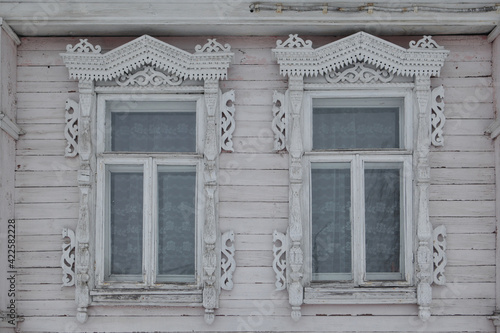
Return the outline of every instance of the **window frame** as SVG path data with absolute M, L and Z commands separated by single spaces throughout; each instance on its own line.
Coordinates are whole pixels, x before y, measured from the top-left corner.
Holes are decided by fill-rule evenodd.
M 148 290 L 164 291 L 173 290 L 201 290 L 202 284 L 202 235 L 204 215 L 203 152 L 203 141 L 205 129 L 205 107 L 204 96 L 200 94 L 145 94 L 103 93 L 97 95 L 97 149 L 96 202 L 96 250 L 95 289 L 105 291 L 134 290 L 138 293 Z M 155 101 L 178 102 L 196 102 L 196 145 L 196 152 L 139 152 L 107 151 L 106 146 L 110 125 L 106 122 L 109 113 L 106 109 L 106 102 L 119 100 L 130 102 Z M 157 174 L 160 166 L 194 166 L 196 171 L 195 208 L 195 273 L 193 282 L 174 281 L 156 282 L 157 256 L 157 239 L 155 235 L 157 219 L 157 203 L 154 197 L 157 193 Z M 114 166 L 131 165 L 142 166 L 144 183 L 143 225 L 142 282 L 131 282 L 108 279 L 106 264 L 108 260 L 109 251 L 106 239 L 109 235 L 106 231 L 109 226 L 106 215 L 107 211 L 106 207 L 108 174 L 107 166 Z
M 341 89 L 329 90 L 304 90 L 302 113 L 302 139 L 304 144 L 302 201 L 303 213 L 303 247 L 305 260 L 303 282 L 305 287 L 304 298 L 304 304 L 321 293 L 328 294 L 329 303 L 355 303 L 360 301 L 356 299 L 360 294 L 368 295 L 372 302 L 385 302 L 396 298 L 398 302 L 407 299 L 405 295 L 414 293 L 415 275 L 414 254 L 416 250 L 416 233 L 414 193 L 415 189 L 413 178 L 414 144 L 416 139 L 414 136 L 417 116 L 413 109 L 414 98 L 412 89 L 406 87 L 398 88 L 377 87 L 346 90 Z M 387 163 L 403 163 L 403 191 L 404 213 L 402 245 L 404 254 L 404 274 L 401 280 L 370 280 L 366 279 L 365 256 L 364 222 L 357 227 L 353 221 L 359 218 L 364 212 L 362 193 L 358 191 L 364 182 L 363 167 L 364 162 Z M 348 281 L 333 280 L 325 281 L 315 281 L 312 277 L 312 204 L 311 170 L 314 163 L 351 163 L 351 231 L 352 243 L 351 262 L 352 280 Z M 402 126 L 402 139 L 401 148 L 393 149 L 343 149 L 313 150 L 313 99 L 341 99 L 345 100 L 350 98 L 367 100 L 374 98 L 402 99 L 402 111 L 403 119 L 399 119 Z M 396 294 L 389 297 L 384 293 L 379 293 L 382 287 L 392 287 L 401 290 L 401 295 Z M 346 294 L 346 289 L 350 290 L 352 294 Z

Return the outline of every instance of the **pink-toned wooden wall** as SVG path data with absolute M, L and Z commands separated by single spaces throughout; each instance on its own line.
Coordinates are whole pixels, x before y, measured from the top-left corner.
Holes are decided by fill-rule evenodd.
M 433 225 L 447 225 L 449 262 L 446 271 L 448 285 L 434 288 L 432 318 L 426 324 L 417 319 L 417 305 L 304 305 L 300 322 L 292 321 L 286 292 L 274 292 L 274 273 L 272 269 L 272 230 L 286 231 L 288 215 L 288 155 L 272 153 L 271 111 L 273 90 L 286 90 L 287 80 L 281 76 L 270 51 L 281 37 L 219 37 L 218 42 L 231 44 L 235 57 L 227 78 L 221 85 L 223 91 L 235 88 L 237 128 L 233 137 L 235 153 L 222 155 L 220 161 L 220 224 L 222 230 L 234 229 L 236 236 L 236 268 L 233 291 L 223 291 L 217 316 L 212 327 L 204 323 L 202 308 L 120 307 L 89 307 L 90 319 L 85 325 L 79 325 L 75 319 L 74 288 L 61 288 L 61 230 L 65 227 L 76 228 L 78 213 L 78 195 L 76 179 L 77 160 L 64 157 L 64 105 L 67 98 L 78 99 L 76 82 L 70 79 L 59 55 L 70 44 L 78 43 L 77 38 L 24 38 L 18 50 L 18 122 L 27 133 L 18 141 L 16 154 L 15 203 L 18 234 L 18 311 L 26 320 L 19 325 L 22 332 L 69 332 L 192 331 L 285 331 L 310 332 L 354 331 L 433 332 L 494 332 L 494 326 L 485 316 L 493 314 L 495 306 L 495 164 L 492 141 L 483 132 L 494 119 L 491 56 L 491 46 L 484 36 L 435 37 L 438 43 L 451 51 L 440 78 L 432 79 L 432 86 L 445 85 L 446 105 L 445 146 L 431 151 L 430 215 Z M 193 53 L 195 45 L 205 43 L 206 37 L 171 37 L 160 39 Z M 119 46 L 133 38 L 90 38 L 89 42 L 103 46 L 103 52 Z M 337 39 L 332 37 L 310 37 L 315 48 Z M 395 37 L 385 39 L 406 47 L 412 38 Z

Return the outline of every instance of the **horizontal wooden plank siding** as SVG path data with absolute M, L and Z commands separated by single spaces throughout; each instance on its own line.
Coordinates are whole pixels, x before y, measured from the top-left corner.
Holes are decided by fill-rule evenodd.
M 496 196 L 494 146 L 485 131 L 494 119 L 491 46 L 483 36 L 439 36 L 434 39 L 451 52 L 439 78 L 432 78 L 432 86 L 445 85 L 446 118 L 443 147 L 430 147 L 431 178 L 430 187 L 430 220 L 433 226 L 445 225 L 447 229 L 447 285 L 433 289 L 432 318 L 425 323 L 418 320 L 416 304 L 389 304 L 303 305 L 300 322 L 291 320 L 287 291 L 275 291 L 275 274 L 272 268 L 273 231 L 286 232 L 289 218 L 289 154 L 273 152 L 274 135 L 271 129 L 273 90 L 286 91 L 287 79 L 282 76 L 271 51 L 281 37 L 244 37 L 218 36 L 217 41 L 230 44 L 235 55 L 226 80 L 221 82 L 221 90 L 235 89 L 236 127 L 233 138 L 235 152 L 221 154 L 219 164 L 218 210 L 221 231 L 234 230 L 237 268 L 233 275 L 234 287 L 232 291 L 222 291 L 215 321 L 210 327 L 204 323 L 202 307 L 110 306 L 90 306 L 88 323 L 81 325 L 75 321 L 74 288 L 61 288 L 62 270 L 60 266 L 63 228 L 76 228 L 79 215 L 79 197 L 77 178 L 79 158 L 64 158 L 65 101 L 68 97 L 78 101 L 78 84 L 70 78 L 59 54 L 66 50 L 66 45 L 78 43 L 78 38 L 68 37 L 23 38 L 18 54 L 17 87 L 18 122 L 26 132 L 16 145 L 15 208 L 17 222 L 18 310 L 25 320 L 18 325 L 22 332 L 122 332 L 140 331 L 219 332 L 253 331 L 266 332 L 494 332 L 494 325 L 486 318 L 495 311 Z M 165 37 L 159 38 L 192 53 L 196 44 L 205 44 L 206 37 Z M 110 50 L 132 40 L 127 37 L 90 37 L 89 41 Z M 340 37 L 310 36 L 316 48 Z M 414 38 L 396 36 L 384 38 L 404 47 Z

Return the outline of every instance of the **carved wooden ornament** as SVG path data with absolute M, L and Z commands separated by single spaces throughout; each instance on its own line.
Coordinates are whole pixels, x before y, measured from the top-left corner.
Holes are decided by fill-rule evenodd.
M 232 274 L 236 266 L 234 259 L 234 247 L 228 243 L 233 240 L 232 232 L 224 234 L 224 245 L 220 248 L 221 235 L 219 229 L 217 207 L 218 157 L 220 150 L 232 151 L 232 134 L 235 128 L 234 113 L 234 91 L 222 95 L 218 81 L 227 78 L 227 70 L 234 55 L 230 50 L 230 46 L 220 44 L 214 39 L 209 39 L 205 45 L 195 46 L 195 53 L 190 53 L 147 35 L 144 35 L 102 55 L 100 46 L 94 46 L 83 38 L 76 46 L 69 45 L 61 55 L 71 78 L 79 80 L 79 103 L 69 100 L 66 104 L 66 119 L 65 136 L 67 140 L 66 156 L 74 157 L 78 154 L 80 158 L 78 177 L 80 196 L 79 218 L 75 233 L 74 246 L 75 250 L 74 279 L 78 321 L 85 322 L 88 317 L 87 310 L 92 301 L 91 291 L 94 287 L 94 269 L 95 251 L 92 232 L 96 207 L 95 197 L 96 189 L 96 153 L 97 137 L 93 115 L 96 109 L 96 94 L 95 90 L 97 81 L 109 81 L 114 91 L 146 93 L 151 90 L 157 93 L 169 93 L 183 84 L 185 80 L 204 80 L 204 86 L 185 85 L 181 91 L 203 92 L 206 105 L 205 134 L 203 151 L 204 165 L 203 176 L 204 196 L 204 220 L 202 224 L 203 233 L 201 248 L 202 265 L 201 284 L 203 299 L 202 304 L 205 309 L 205 319 L 207 323 L 213 322 L 221 288 L 229 290 L 232 286 Z M 65 273 L 70 274 L 69 267 L 71 258 L 65 251 L 65 258 L 62 265 Z M 216 122 L 222 118 L 222 123 L 219 128 Z
M 414 82 L 402 84 L 407 88 L 412 87 L 417 106 L 416 145 L 413 158 L 416 163 L 413 174 L 415 181 L 414 193 L 418 199 L 416 206 L 417 216 L 413 223 L 417 231 L 414 237 L 418 249 L 414 255 L 417 274 L 416 289 L 419 316 L 423 321 L 429 318 L 432 299 L 431 284 L 444 281 L 443 268 L 446 263 L 444 252 L 445 246 L 436 242 L 439 247 L 433 249 L 433 230 L 429 220 L 428 202 L 429 198 L 430 170 L 428 154 L 431 144 L 442 144 L 442 127 L 444 120 L 442 98 L 444 94 L 442 88 L 436 89 L 431 104 L 430 76 L 438 76 L 449 52 L 435 42 L 429 35 L 416 42 L 411 42 L 409 50 L 364 32 L 359 32 L 352 35 L 315 49 L 310 41 L 305 41 L 296 35 L 290 35 L 288 41 L 278 41 L 273 52 L 280 67 L 280 73 L 289 78 L 289 87 L 285 94 L 276 91 L 273 96 L 273 114 L 272 129 L 275 135 L 274 148 L 277 152 L 286 148 L 290 152 L 289 165 L 289 191 L 290 213 L 287 236 L 275 231 L 273 240 L 281 244 L 273 247 L 274 258 L 273 267 L 276 277 L 276 285 L 279 290 L 287 286 L 292 313 L 295 320 L 299 318 L 304 295 L 303 227 L 310 221 L 303 221 L 302 192 L 302 175 L 304 171 L 302 160 L 304 149 L 302 139 L 303 97 L 305 89 L 316 89 L 313 84 L 304 83 L 304 77 L 323 75 L 327 83 L 320 86 L 327 90 L 342 88 L 357 89 L 391 87 L 401 84 L 393 81 L 396 76 L 414 78 Z M 284 238 L 290 241 L 283 243 Z
M 446 119 L 444 112 L 444 88 L 442 85 L 433 89 L 431 95 L 431 123 L 432 127 L 431 131 L 431 139 L 432 145 L 437 146 L 444 146 L 443 129 Z
M 66 110 L 65 117 L 66 123 L 64 133 L 67 143 L 65 150 L 65 157 L 75 157 L 78 153 L 78 142 L 77 144 L 78 136 L 78 119 L 80 116 L 80 111 L 78 103 L 70 99 L 66 99 Z
M 64 228 L 62 232 L 62 237 L 68 242 L 63 242 L 62 248 L 61 265 L 63 272 L 62 280 L 63 284 L 62 285 L 63 287 L 74 286 L 75 282 L 75 266 L 74 268 L 75 260 L 75 235 L 73 230 L 66 228 Z

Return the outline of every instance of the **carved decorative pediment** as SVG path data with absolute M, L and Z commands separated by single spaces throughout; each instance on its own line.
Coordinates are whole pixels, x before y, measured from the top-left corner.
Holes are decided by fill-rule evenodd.
M 144 35 L 104 54 L 100 53 L 101 47 L 90 44 L 87 40 L 82 40 L 75 46 L 67 45 L 67 52 L 61 54 L 64 62 L 69 71 L 71 78 L 82 80 L 113 80 L 131 72 L 140 67 L 151 65 L 158 69 L 175 75 L 183 79 L 205 80 L 210 79 L 224 79 L 227 75 L 227 71 L 233 56 L 228 45 L 222 46 L 213 39 L 209 40 L 205 46 L 195 46 L 196 53 L 192 54 L 147 35 Z
M 293 42 L 294 47 L 288 47 L 293 43 L 277 41 L 277 46 L 273 51 L 278 61 L 281 75 L 315 76 L 326 74 L 357 62 L 363 62 L 373 65 L 377 68 L 385 70 L 392 74 L 404 76 L 415 76 L 419 75 L 432 76 L 439 76 L 442 65 L 449 52 L 438 46 L 429 36 L 423 41 L 411 43 L 409 50 L 364 32 L 359 32 L 352 35 L 313 50 L 311 41 Z M 295 35 L 289 35 L 292 41 L 300 39 Z

